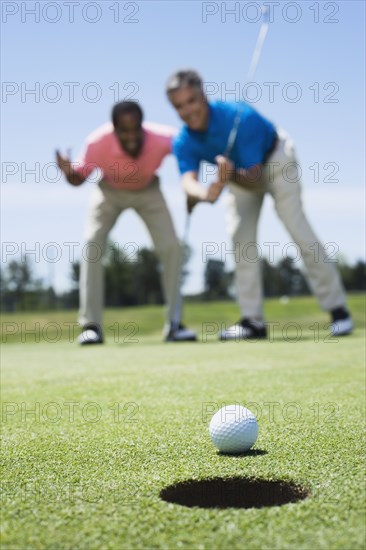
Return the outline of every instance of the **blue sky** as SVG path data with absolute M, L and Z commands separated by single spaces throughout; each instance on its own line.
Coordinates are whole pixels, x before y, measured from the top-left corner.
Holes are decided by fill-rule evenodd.
M 35 250 L 37 273 L 53 282 L 58 290 L 69 287 L 70 261 L 82 253 L 84 219 L 93 182 L 75 189 L 59 178 L 53 166 L 55 148 L 71 149 L 76 157 L 87 134 L 107 120 L 114 101 L 131 97 L 141 103 L 146 119 L 179 127 L 180 121 L 165 98 L 164 85 L 169 74 L 182 67 L 196 68 L 210 85 L 216 99 L 238 100 L 246 90 L 254 107 L 293 136 L 302 168 L 305 209 L 321 240 L 329 245 L 329 252 L 339 251 L 351 262 L 365 257 L 365 206 L 364 185 L 365 121 L 364 98 L 365 5 L 363 1 L 329 2 L 269 2 L 272 20 L 253 85 L 245 89 L 244 82 L 259 29 L 259 2 L 161 2 L 155 1 L 107 2 L 2 2 L 2 150 L 2 261 L 16 257 L 17 251 Z M 230 244 L 226 234 L 224 199 L 213 205 L 200 205 L 193 215 L 190 236 L 193 255 L 185 291 L 200 291 L 203 280 L 205 243 L 216 243 L 221 253 L 216 257 L 230 261 Z M 178 234 L 182 236 L 184 224 L 184 198 L 174 157 L 166 159 L 160 171 L 162 188 L 172 212 Z M 264 256 L 268 248 L 263 243 L 276 241 L 277 260 L 291 240 L 275 215 L 271 199 L 267 198 L 261 215 L 259 243 Z M 150 245 L 151 241 L 142 223 L 133 212 L 127 212 L 119 220 L 109 237 L 122 248 L 127 243 Z

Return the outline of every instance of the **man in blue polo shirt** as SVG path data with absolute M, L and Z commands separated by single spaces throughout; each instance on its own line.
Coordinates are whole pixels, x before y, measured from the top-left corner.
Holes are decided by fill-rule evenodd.
M 331 335 L 338 336 L 349 334 L 353 328 L 352 320 L 346 306 L 346 297 L 338 272 L 333 264 L 327 261 L 326 253 L 309 224 L 302 207 L 298 164 L 291 139 L 284 131 L 277 128 L 247 104 L 208 102 L 203 90 L 202 79 L 194 70 L 176 72 L 168 81 L 166 91 L 170 101 L 185 124 L 174 143 L 174 152 L 177 158 L 190 211 L 200 201 L 215 203 L 226 185 L 229 189 L 228 200 L 229 230 L 234 246 L 240 246 L 240 259 L 235 265 L 238 299 L 242 317 L 239 322 L 221 332 L 220 338 L 224 340 L 243 338 L 265 338 L 267 334 L 263 316 L 263 299 L 260 268 L 260 262 L 254 261 L 245 253 L 256 240 L 258 220 L 265 193 L 269 192 L 273 197 L 276 211 L 295 243 L 299 246 L 306 269 L 309 284 L 323 309 L 331 314 Z M 201 161 L 218 164 L 218 180 L 205 188 L 198 180 L 198 173 Z M 236 126 L 237 130 L 235 140 L 228 155 L 227 146 L 231 130 Z M 317 254 L 313 253 L 316 242 Z

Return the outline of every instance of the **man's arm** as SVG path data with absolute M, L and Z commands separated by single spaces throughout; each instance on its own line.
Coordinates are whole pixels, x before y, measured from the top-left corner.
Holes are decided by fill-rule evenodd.
M 191 171 L 183 174 L 182 179 L 182 185 L 188 197 L 197 202 L 205 201 L 207 197 L 207 191 L 205 187 L 198 181 L 198 176 L 197 172 Z
M 56 160 L 58 166 L 64 174 L 67 180 L 70 184 L 74 186 L 78 186 L 82 184 L 87 178 L 75 171 L 69 158 L 61 155 L 59 151 L 56 151 Z
M 225 186 L 220 182 L 213 183 L 207 188 L 202 185 L 198 180 L 198 176 L 197 172 L 191 171 L 185 173 L 182 177 L 182 184 L 187 196 L 187 202 L 188 210 L 190 213 L 198 202 L 204 202 L 215 203 Z
M 228 182 L 236 183 L 238 186 L 251 191 L 263 191 L 263 182 L 262 178 L 263 166 L 262 164 L 257 164 L 247 169 L 242 168 L 235 170 L 234 166 L 230 160 L 223 156 L 217 156 L 215 159 L 218 165 L 220 182 L 224 185 Z

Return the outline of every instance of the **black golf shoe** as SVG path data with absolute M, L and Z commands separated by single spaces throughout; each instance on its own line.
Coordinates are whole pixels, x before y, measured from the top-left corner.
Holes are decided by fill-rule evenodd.
M 263 321 L 252 320 L 247 318 L 243 318 L 235 324 L 224 330 L 219 334 L 219 339 L 223 341 L 230 340 L 260 339 L 265 339 L 267 336 L 267 331 L 265 325 Z
M 181 323 L 178 324 L 172 323 L 170 325 L 166 325 L 163 332 L 165 342 L 182 342 L 197 341 L 197 334 L 193 331 L 187 328 Z

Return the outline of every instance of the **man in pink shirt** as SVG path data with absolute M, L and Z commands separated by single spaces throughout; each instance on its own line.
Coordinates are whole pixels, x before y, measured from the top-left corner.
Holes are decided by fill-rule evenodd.
M 127 208 L 133 208 L 142 218 L 150 233 L 163 268 L 162 281 L 167 307 L 167 315 L 164 333 L 166 341 L 181 341 L 196 340 L 196 334 L 181 324 L 182 302 L 179 290 L 180 280 L 181 250 L 166 203 L 159 187 L 159 178 L 154 174 L 167 154 L 172 153 L 172 138 L 175 132 L 171 128 L 159 125 L 143 123 L 143 112 L 137 103 L 125 101 L 114 105 L 112 112 L 112 123 L 106 124 L 91 134 L 87 139 L 84 151 L 78 161 L 73 162 L 56 151 L 57 162 L 70 184 L 74 186 L 81 185 L 95 169 L 101 172 L 101 179 L 93 193 L 87 219 L 86 244 L 100 251 L 99 258 L 103 255 L 108 235 L 120 214 Z M 81 263 L 80 282 L 80 304 L 79 321 L 83 329 L 78 341 L 82 344 L 103 343 L 103 335 L 101 326 L 104 303 L 104 277 L 102 261 L 83 259 Z

